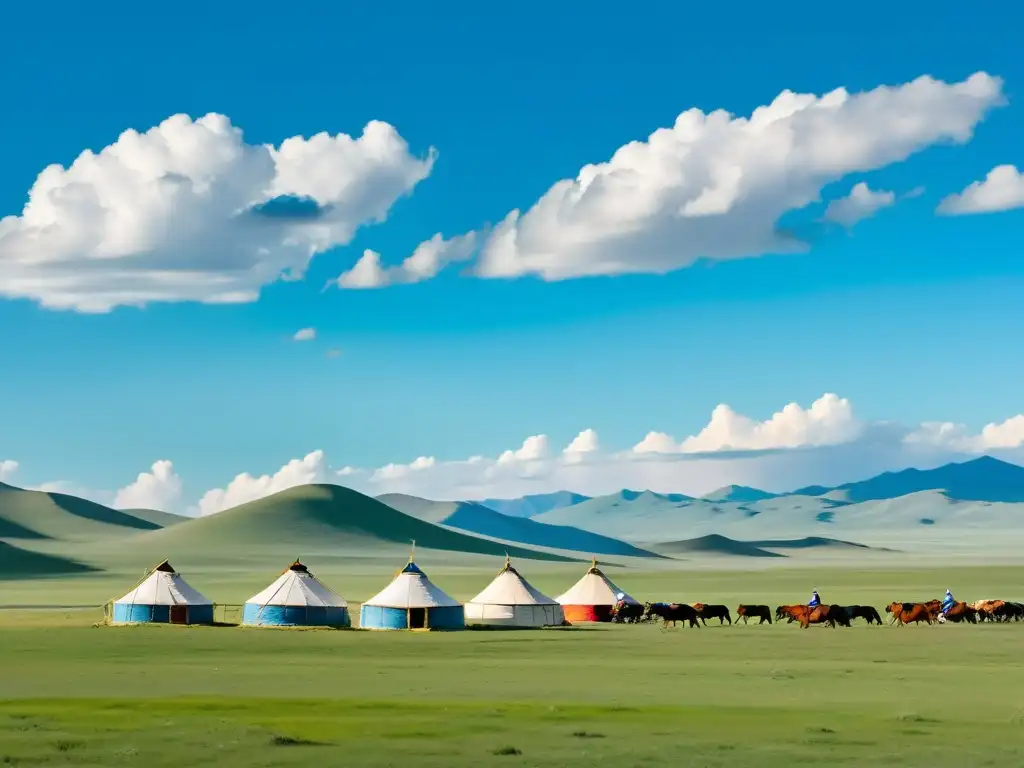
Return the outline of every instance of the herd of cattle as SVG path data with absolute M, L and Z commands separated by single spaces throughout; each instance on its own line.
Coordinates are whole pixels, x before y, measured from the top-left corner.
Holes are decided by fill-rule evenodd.
M 957 602 L 943 614 L 939 599 L 923 603 L 893 602 L 884 608 L 890 619 L 889 623 L 900 626 L 924 622 L 928 624 L 949 622 L 974 624 L 986 622 L 1000 623 L 1024 620 L 1024 603 L 999 600 L 984 600 L 971 603 Z M 883 625 L 883 620 L 875 607 L 862 605 L 788 605 L 778 606 L 773 613 L 767 605 L 750 605 L 740 604 L 735 612 L 735 623 L 758 619 L 759 624 L 776 622 L 797 623 L 805 629 L 812 624 L 848 627 L 857 619 L 863 619 L 869 624 Z M 662 619 L 663 627 L 674 626 L 679 622 L 692 627 L 706 626 L 707 619 L 718 619 L 721 624 L 734 624 L 733 615 L 727 606 L 710 604 L 647 603 L 643 605 L 621 603 L 614 608 L 612 621 L 624 623 L 644 623 Z

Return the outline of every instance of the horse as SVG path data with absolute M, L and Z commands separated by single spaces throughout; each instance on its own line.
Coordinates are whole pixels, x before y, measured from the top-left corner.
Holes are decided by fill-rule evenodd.
M 696 610 L 691 606 L 684 604 L 646 603 L 643 616 L 645 620 L 656 616 L 663 619 L 663 629 L 667 628 L 670 620 L 674 628 L 679 620 L 690 626 L 700 628 L 699 616 Z
M 959 623 L 965 621 L 971 624 L 977 624 L 977 613 L 966 602 L 955 602 L 953 606 L 945 613 L 945 620 L 955 623 Z
M 706 619 L 720 618 L 720 626 L 727 622 L 731 625 L 732 623 L 731 615 L 728 608 L 724 605 L 709 605 L 701 603 L 695 603 L 691 605 L 696 611 L 702 623 L 706 626 Z
M 864 618 L 869 626 L 875 623 L 882 625 L 882 621 L 880 616 L 875 608 L 871 606 L 861 605 L 855 605 L 851 606 L 844 606 L 845 611 L 849 617 L 851 622 L 858 618 Z
M 619 623 L 638 623 L 644 613 L 644 607 L 637 603 L 627 603 L 621 602 L 613 607 L 611 621 Z
M 904 626 L 911 623 L 919 623 L 923 621 L 930 625 L 933 623 L 938 612 L 938 606 L 927 603 L 894 602 L 885 607 L 885 612 L 891 614 L 893 618 L 890 624 L 898 622 L 898 626 Z M 939 601 L 932 601 L 933 604 Z
M 771 614 L 768 605 L 750 605 L 742 604 L 737 607 L 736 613 L 737 617 L 736 624 L 738 624 L 740 619 L 746 624 L 749 618 L 760 618 L 759 624 L 772 623 Z
M 802 605 L 779 606 L 776 611 L 777 616 L 788 616 L 791 621 L 798 621 L 802 629 L 807 629 L 810 624 L 825 624 L 833 628 L 838 624 L 846 627 L 850 626 L 849 618 L 840 605 L 821 605 L 813 607 Z

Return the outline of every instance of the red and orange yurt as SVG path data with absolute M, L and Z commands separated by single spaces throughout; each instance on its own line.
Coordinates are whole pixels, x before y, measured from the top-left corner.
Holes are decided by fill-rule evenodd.
M 638 604 L 638 601 L 615 585 L 598 567 L 596 559 L 594 559 L 590 568 L 576 584 L 563 594 L 555 598 L 558 603 L 562 605 L 565 619 L 570 622 L 606 622 L 611 620 L 613 607 L 621 600 L 628 604 Z

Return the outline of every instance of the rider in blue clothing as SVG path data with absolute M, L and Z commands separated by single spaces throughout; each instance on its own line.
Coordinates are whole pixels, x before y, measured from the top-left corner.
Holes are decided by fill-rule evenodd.
M 941 605 L 941 610 L 943 615 L 948 614 L 949 610 L 956 604 L 955 600 L 949 589 L 947 589 Z
M 810 600 L 808 606 L 813 608 L 819 606 L 821 602 L 816 587 L 812 591 L 812 595 Z

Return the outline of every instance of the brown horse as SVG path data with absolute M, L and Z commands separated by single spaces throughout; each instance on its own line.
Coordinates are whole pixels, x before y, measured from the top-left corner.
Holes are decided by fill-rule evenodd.
M 727 622 L 731 625 L 732 623 L 731 615 L 728 608 L 724 605 L 711 605 L 700 603 L 695 603 L 691 605 L 696 611 L 702 623 L 706 626 L 706 619 L 719 618 L 721 625 Z
M 977 612 L 964 602 L 956 602 L 945 615 L 945 620 L 955 623 L 965 622 L 972 624 L 977 624 Z
M 737 607 L 736 613 L 737 617 L 736 624 L 738 624 L 741 618 L 746 625 L 749 618 L 759 618 L 759 624 L 772 623 L 771 614 L 768 605 L 750 605 L 742 604 Z
M 826 605 L 820 605 L 812 608 L 806 605 L 791 605 L 787 606 L 779 606 L 776 611 L 777 616 L 786 616 L 800 624 L 801 628 L 806 629 L 812 624 L 823 624 L 835 628 L 837 623 L 846 626 L 850 626 L 848 617 L 840 606 Z
M 938 601 L 932 601 L 928 603 L 894 602 L 885 607 L 885 611 L 893 616 L 891 624 L 898 622 L 898 626 L 904 626 L 911 623 L 919 623 L 923 621 L 930 625 L 935 621 L 939 607 Z

